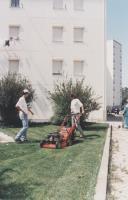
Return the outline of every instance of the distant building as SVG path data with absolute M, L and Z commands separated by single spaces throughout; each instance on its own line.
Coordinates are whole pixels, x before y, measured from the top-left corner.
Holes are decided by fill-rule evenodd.
M 0 0 L 0 41 L 4 40 L 4 42 L 0 42 L 0 74 L 2 77 L 5 73 L 14 72 L 22 74 L 29 78 L 33 86 L 36 90 L 37 98 L 34 104 L 35 118 L 41 120 L 49 120 L 53 113 L 51 104 L 48 99 L 48 91 L 53 89 L 54 81 L 63 80 L 65 75 L 74 79 L 80 79 L 85 78 L 86 83 L 92 87 L 99 98 L 98 99 L 101 106 L 101 109 L 92 113 L 89 118 L 100 120 L 105 119 L 106 113 L 106 92 L 105 88 L 106 64 L 106 54 L 105 50 L 106 42 L 105 16 L 106 2 L 105 0 L 88 0 L 90 1 L 82 0 L 41 0 Z
M 107 106 L 120 106 L 122 99 L 122 90 L 121 92 L 122 86 L 122 45 L 118 42 L 114 40 L 108 40 L 107 43 Z

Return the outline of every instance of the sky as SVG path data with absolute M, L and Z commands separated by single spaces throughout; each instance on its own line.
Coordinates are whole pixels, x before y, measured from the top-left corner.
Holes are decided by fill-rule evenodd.
M 123 87 L 127 86 L 128 88 L 128 0 L 107 0 L 107 39 L 113 39 L 121 43 L 122 45 L 122 72 L 123 70 L 122 79 L 122 83 Z

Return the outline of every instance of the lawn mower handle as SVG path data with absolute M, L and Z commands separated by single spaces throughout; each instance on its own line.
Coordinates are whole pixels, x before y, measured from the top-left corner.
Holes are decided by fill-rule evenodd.
M 65 125 L 63 124 L 68 121 L 67 120 L 68 118 L 73 116 L 74 115 L 79 116 L 76 118 L 76 122 L 78 122 L 78 121 L 82 115 L 81 113 L 76 113 L 78 114 L 68 114 L 65 116 L 61 125 L 61 127 Z

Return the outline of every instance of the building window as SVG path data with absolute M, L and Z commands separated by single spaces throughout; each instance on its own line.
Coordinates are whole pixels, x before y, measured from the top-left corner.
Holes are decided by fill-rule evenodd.
M 59 26 L 55 26 L 54 28 L 53 26 L 53 42 L 62 42 L 63 40 L 63 27 Z
M 7 72 L 12 73 L 18 73 L 19 71 L 19 60 L 18 59 L 16 60 L 9 60 L 9 71 Z
M 84 40 L 84 28 L 82 27 L 77 27 L 75 28 L 74 29 L 74 42 L 83 42 Z
M 63 9 L 63 0 L 53 0 L 53 9 Z
M 53 60 L 52 63 L 52 74 L 55 75 L 62 75 L 63 64 L 63 60 Z
M 84 10 L 84 0 L 74 0 L 74 10 Z
M 11 7 L 19 7 L 20 5 L 20 0 L 11 0 Z
M 84 65 L 84 61 L 82 60 L 78 60 L 80 61 L 74 61 L 74 74 L 75 76 L 79 76 L 83 75 Z
M 9 38 L 16 39 L 14 40 L 19 40 L 19 38 L 20 26 L 9 26 Z

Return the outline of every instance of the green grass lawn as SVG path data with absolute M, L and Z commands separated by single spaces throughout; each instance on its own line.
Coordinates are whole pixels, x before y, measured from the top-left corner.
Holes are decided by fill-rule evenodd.
M 62 149 L 53 150 L 47 149 L 40 149 L 39 142 L 43 136 L 52 131 L 56 131 L 57 127 L 52 125 L 45 125 L 34 127 L 29 128 L 28 135 L 31 142 L 24 144 L 18 144 L 14 143 L 8 144 L 0 144 L 0 199 L 5 200 L 92 200 L 95 191 L 96 179 L 98 172 L 101 160 L 106 134 L 106 130 L 105 125 L 97 125 L 96 124 L 87 127 L 85 131 L 86 137 L 84 140 L 77 137 L 75 145 Z M 19 129 L 15 128 L 3 128 L 5 129 L 0 129 L 0 131 L 7 133 L 9 135 L 14 136 Z

